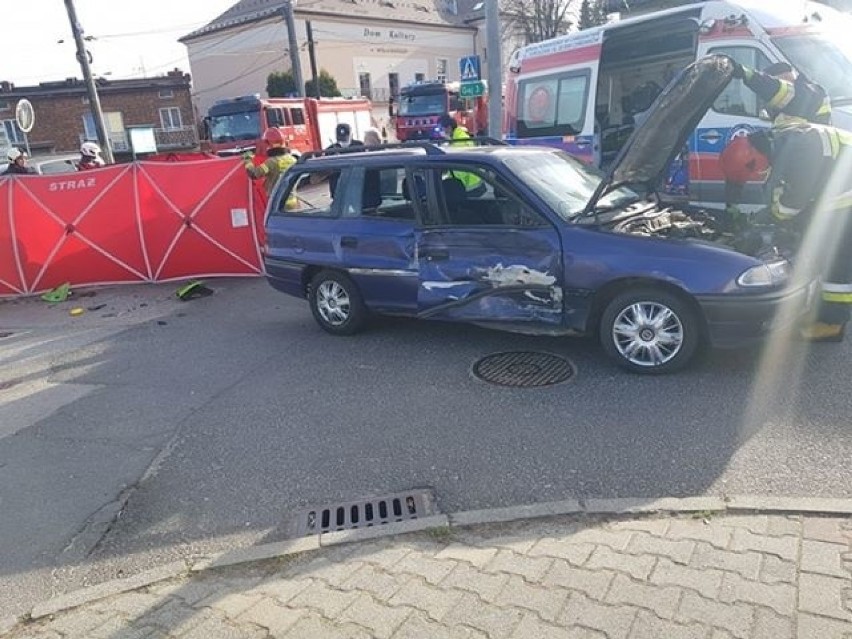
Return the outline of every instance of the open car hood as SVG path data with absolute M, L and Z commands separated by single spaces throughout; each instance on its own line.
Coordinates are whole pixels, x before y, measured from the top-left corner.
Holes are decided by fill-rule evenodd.
M 592 197 L 587 207 L 587 212 L 594 211 L 599 199 L 618 186 L 627 185 L 641 185 L 650 191 L 657 188 L 670 164 L 707 111 L 731 80 L 734 66 L 726 56 L 712 55 L 697 60 L 679 73 L 655 100 L 644 122 L 635 129 Z

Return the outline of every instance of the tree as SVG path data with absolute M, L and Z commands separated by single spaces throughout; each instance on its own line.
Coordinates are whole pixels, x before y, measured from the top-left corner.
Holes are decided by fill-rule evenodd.
M 318 79 L 321 97 L 338 97 L 342 95 L 339 89 L 335 78 L 328 73 L 325 69 L 321 69 Z M 317 96 L 313 79 L 305 82 L 305 95 L 309 97 L 315 97 Z
M 573 25 L 570 10 L 577 0 L 502 0 L 501 10 L 503 14 L 511 25 L 514 31 L 520 35 L 527 44 L 541 41 L 567 33 Z
M 267 85 L 266 89 L 269 97 L 286 97 L 295 95 L 297 93 L 296 86 L 292 71 L 287 71 L 270 73 L 267 78 Z
M 580 16 L 577 25 L 579 29 L 587 29 L 591 27 L 595 27 L 601 24 L 606 24 L 606 11 L 603 0 L 584 0 L 580 6 Z
M 580 30 L 596 26 L 601 25 L 606 23 L 606 10 L 604 4 L 604 0 L 582 0 L 579 13 L 578 27 Z

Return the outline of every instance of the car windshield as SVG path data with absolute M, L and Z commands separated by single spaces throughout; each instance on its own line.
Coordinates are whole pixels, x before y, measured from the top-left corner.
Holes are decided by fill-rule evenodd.
M 603 174 L 598 170 L 583 163 L 563 152 L 543 152 L 539 154 L 526 153 L 507 158 L 503 163 L 566 221 L 578 220 L 603 178 Z M 622 187 L 612 191 L 598 202 L 597 211 L 624 206 L 639 200 L 639 196 L 630 189 Z
M 213 143 L 231 142 L 241 140 L 254 140 L 260 137 L 260 116 L 258 111 L 250 111 L 209 117 L 210 136 Z
M 852 47 L 844 44 L 839 45 L 832 40 L 813 35 L 793 35 L 773 38 L 773 41 L 796 68 L 810 79 L 825 88 L 834 104 L 852 103 Z
M 405 96 L 401 96 L 399 110 L 399 115 L 406 116 L 431 115 L 439 115 L 445 113 L 447 109 L 447 100 L 445 92 L 440 94 Z

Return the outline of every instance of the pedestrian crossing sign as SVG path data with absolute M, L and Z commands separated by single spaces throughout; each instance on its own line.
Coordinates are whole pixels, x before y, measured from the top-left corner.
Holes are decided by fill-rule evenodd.
M 464 57 L 459 59 L 460 75 L 461 82 L 479 81 L 481 79 L 480 64 L 480 59 L 478 55 L 474 55 Z

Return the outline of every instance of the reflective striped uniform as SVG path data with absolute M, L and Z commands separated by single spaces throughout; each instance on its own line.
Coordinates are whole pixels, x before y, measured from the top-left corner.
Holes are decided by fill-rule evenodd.
M 251 160 L 245 160 L 245 169 L 253 179 L 265 178 L 264 184 L 265 192 L 270 195 L 279 177 L 297 161 L 288 151 L 282 149 L 282 154 L 271 155 L 278 149 L 270 149 L 270 155 L 262 164 L 255 166 Z
M 781 221 L 804 220 L 818 237 L 820 254 L 809 257 L 826 259 L 827 264 L 823 272 L 822 304 L 820 309 L 819 320 L 828 324 L 844 324 L 849 320 L 852 307 L 852 184 L 848 178 L 852 173 L 852 133 L 827 126 L 812 124 L 796 124 L 774 128 L 772 133 L 773 145 L 771 153 L 772 170 L 767 186 L 771 201 L 771 213 Z
M 759 97 L 766 102 L 767 108 L 776 125 L 806 122 L 818 124 L 831 124 L 831 107 L 829 98 L 823 88 L 800 75 L 792 82 L 774 77 L 754 70 L 743 67 L 744 83 Z

